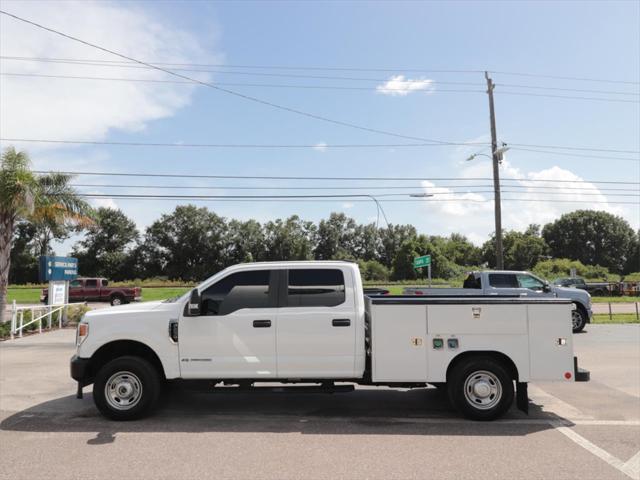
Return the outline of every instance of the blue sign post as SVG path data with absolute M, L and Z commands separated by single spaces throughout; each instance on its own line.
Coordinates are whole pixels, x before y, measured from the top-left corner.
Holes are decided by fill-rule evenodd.
M 67 281 L 76 279 L 78 275 L 78 262 L 77 258 L 69 257 L 47 256 L 39 256 L 39 278 L 40 282 L 55 281 Z

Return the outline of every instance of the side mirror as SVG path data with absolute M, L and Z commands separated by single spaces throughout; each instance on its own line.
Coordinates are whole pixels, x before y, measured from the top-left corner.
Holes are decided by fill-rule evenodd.
M 551 292 L 551 288 L 549 284 L 547 283 L 545 283 L 542 288 L 543 292 L 547 293 Z
M 186 312 L 186 316 L 200 316 L 201 297 L 199 292 L 197 288 L 194 288 L 191 292 L 189 301 L 187 305 Z

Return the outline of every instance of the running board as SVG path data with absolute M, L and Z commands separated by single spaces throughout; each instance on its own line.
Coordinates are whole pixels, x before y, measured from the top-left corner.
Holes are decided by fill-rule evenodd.
M 195 390 L 202 393 L 227 394 L 258 393 L 318 393 L 327 394 L 352 392 L 355 388 L 354 384 L 342 385 L 335 385 L 332 383 L 313 385 L 284 385 L 280 384 L 272 386 L 254 386 L 253 382 L 231 383 L 226 385 L 217 382 L 204 380 L 175 380 L 170 382 L 176 384 L 186 389 L 191 390 Z
M 240 386 L 218 386 L 208 390 L 212 393 L 296 393 L 321 393 L 325 394 L 340 393 L 345 393 L 354 391 L 355 387 L 352 385 L 334 385 L 332 386 L 261 386 L 242 387 Z

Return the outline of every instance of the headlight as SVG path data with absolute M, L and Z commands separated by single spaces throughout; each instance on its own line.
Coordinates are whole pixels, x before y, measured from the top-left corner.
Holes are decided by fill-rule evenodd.
M 82 321 L 78 324 L 77 333 L 76 344 L 77 346 L 81 345 L 84 340 L 85 340 L 89 333 L 89 327 L 88 323 L 83 323 Z

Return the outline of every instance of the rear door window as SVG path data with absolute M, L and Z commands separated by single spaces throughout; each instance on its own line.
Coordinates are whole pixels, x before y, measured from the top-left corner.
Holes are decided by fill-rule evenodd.
M 97 280 L 95 279 L 88 279 L 90 280 L 86 280 L 85 287 L 93 288 L 97 287 Z
M 233 273 L 207 288 L 202 294 L 201 315 L 218 316 L 227 315 L 241 309 L 248 308 L 268 308 L 273 306 L 270 301 L 270 278 L 271 272 L 267 270 L 250 271 Z
M 489 283 L 491 287 L 498 288 L 520 288 L 515 274 L 502 274 L 494 273 L 489 275 Z
M 287 307 L 332 307 L 344 303 L 345 299 L 345 282 L 343 272 L 339 269 L 293 269 L 288 272 Z

